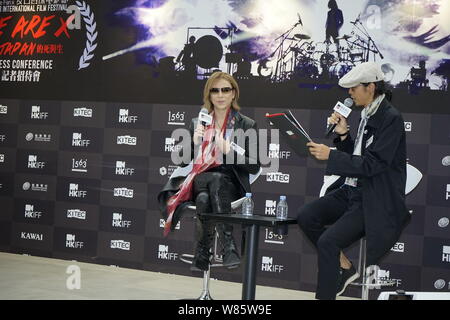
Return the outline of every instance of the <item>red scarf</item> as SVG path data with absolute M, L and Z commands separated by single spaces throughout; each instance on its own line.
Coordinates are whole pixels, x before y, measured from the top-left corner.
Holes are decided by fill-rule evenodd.
M 211 124 L 206 127 L 206 132 L 201 147 L 195 160 L 193 163 L 193 169 L 186 178 L 177 193 L 170 197 L 167 203 L 167 208 L 168 216 L 164 228 L 164 236 L 167 236 L 170 230 L 173 215 L 179 204 L 192 199 L 193 187 L 192 188 L 194 179 L 197 175 L 210 169 L 218 166 L 222 163 L 216 157 L 221 154 L 217 145 L 213 142 L 213 138 L 215 135 L 215 117 L 213 113 L 213 120 Z M 235 112 L 231 113 L 231 108 L 229 108 L 225 117 L 220 134 L 223 136 L 225 132 L 225 128 L 233 128 L 235 119 Z

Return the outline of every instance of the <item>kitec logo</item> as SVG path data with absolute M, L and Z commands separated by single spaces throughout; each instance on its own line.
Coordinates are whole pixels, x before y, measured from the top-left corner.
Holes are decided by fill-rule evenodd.
M 404 125 L 405 131 L 410 132 L 412 131 L 412 122 L 404 122 Z
M 82 107 L 78 108 L 74 108 L 74 112 L 73 113 L 74 117 L 81 117 L 92 118 L 93 112 L 93 110 L 88 108 Z
M 119 249 L 129 251 L 131 248 L 131 243 L 123 240 L 111 240 L 111 246 L 110 244 L 111 249 Z
M 398 252 L 403 253 L 405 250 L 405 243 L 397 242 L 391 249 L 391 251 L 396 252 Z
M 123 145 L 121 144 L 130 145 L 136 146 L 137 144 L 137 137 L 135 137 L 128 135 L 124 135 L 126 136 L 118 136 L 117 139 L 117 145 Z
M 77 209 L 68 209 L 67 212 L 67 218 L 74 218 L 82 220 L 86 220 L 86 216 L 87 212 L 83 210 Z
M 129 189 L 124 187 L 125 188 L 114 188 L 114 197 L 120 197 L 133 198 L 134 196 L 134 191 L 133 189 Z
M 290 175 L 288 174 L 284 174 L 281 172 L 274 172 L 270 173 L 267 173 L 266 180 L 268 182 L 288 183 L 289 183 L 290 177 Z

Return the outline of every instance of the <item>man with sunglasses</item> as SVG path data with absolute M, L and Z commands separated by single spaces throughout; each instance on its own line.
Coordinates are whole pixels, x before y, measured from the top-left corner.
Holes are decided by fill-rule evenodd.
M 327 161 L 326 175 L 338 175 L 346 179 L 344 184 L 322 197 L 307 204 L 300 208 L 297 219 L 300 227 L 318 250 L 318 281 L 316 293 L 316 299 L 334 299 L 344 291 L 347 285 L 359 276 L 352 264 L 341 251 L 364 236 L 367 241 L 367 266 L 376 264 L 390 249 L 397 241 L 403 228 L 409 217 L 405 204 L 406 162 L 406 144 L 403 118 L 397 109 L 391 105 L 391 93 L 385 89 L 384 76 L 378 64 L 371 62 L 366 62 L 357 66 L 339 80 L 339 86 L 349 89 L 349 93 L 357 106 L 362 107 L 361 118 L 355 139 L 351 137 L 346 118 L 335 112 L 328 118 L 328 122 L 336 125 L 334 132 L 338 136 L 333 140 L 336 150 L 331 150 L 328 146 L 311 142 L 307 144 L 313 157 L 319 160 Z
M 238 103 L 239 89 L 237 82 L 231 75 L 223 72 L 215 72 L 206 82 L 203 93 L 203 106 L 212 117 L 212 123 L 205 126 L 196 117 L 191 121 L 190 130 L 192 139 L 190 157 L 193 161 L 193 169 L 182 182 L 170 179 L 158 196 L 162 213 L 168 216 L 166 228 L 172 230 L 182 215 L 184 208 L 192 204 L 196 205 L 197 213 L 231 213 L 231 202 L 242 197 L 250 191 L 249 174 L 255 174 L 259 171 L 260 165 L 258 155 L 257 126 L 255 121 L 242 114 Z M 208 270 L 211 256 L 210 248 L 215 228 L 223 245 L 223 265 L 229 268 L 237 267 L 240 263 L 240 258 L 233 236 L 233 225 L 225 223 L 219 223 L 214 226 L 211 222 L 202 221 L 200 217 L 197 219 L 196 236 L 197 243 L 191 271 Z M 236 132 L 253 134 L 256 140 L 240 139 Z M 193 151 L 198 149 L 197 154 Z

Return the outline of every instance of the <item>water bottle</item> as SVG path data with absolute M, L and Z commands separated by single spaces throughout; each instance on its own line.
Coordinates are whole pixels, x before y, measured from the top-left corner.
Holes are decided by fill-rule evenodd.
M 242 214 L 246 216 L 252 216 L 253 214 L 254 204 L 252 198 L 252 193 L 246 193 L 246 197 L 243 202 L 242 205 Z
M 288 205 L 286 200 L 286 196 L 283 195 L 281 196 L 276 208 L 276 218 L 284 220 L 288 218 Z

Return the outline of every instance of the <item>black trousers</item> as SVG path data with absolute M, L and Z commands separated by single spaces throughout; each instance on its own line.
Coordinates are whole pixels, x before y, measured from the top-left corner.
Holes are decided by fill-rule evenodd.
M 337 291 L 340 263 L 340 251 L 364 236 L 364 219 L 362 207 L 362 200 L 361 189 L 345 185 L 320 198 L 305 205 L 299 209 L 297 220 L 301 229 L 318 250 L 318 277 L 316 295 L 316 299 L 335 299 Z
M 239 198 L 239 186 L 235 185 L 230 175 L 220 172 L 204 172 L 196 176 L 193 183 L 193 198 L 195 201 L 198 213 L 227 213 L 231 212 L 231 202 Z

